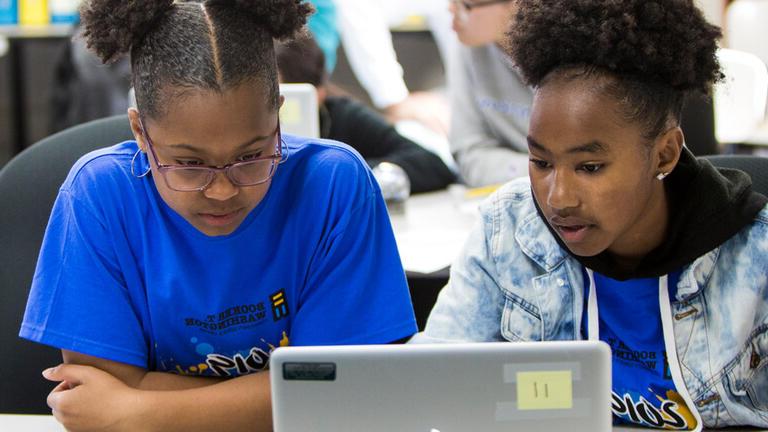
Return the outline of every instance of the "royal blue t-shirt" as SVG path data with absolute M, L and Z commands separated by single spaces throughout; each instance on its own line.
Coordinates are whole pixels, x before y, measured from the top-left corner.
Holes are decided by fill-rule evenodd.
M 599 325 L 599 339 L 610 345 L 612 352 L 612 379 L 613 383 L 612 408 L 616 424 L 632 424 L 665 429 L 692 430 L 696 425 L 695 419 L 677 390 L 670 373 L 665 346 L 659 299 L 659 278 L 632 279 L 625 281 L 615 280 L 598 273 L 594 273 L 598 307 Z M 670 298 L 674 298 L 680 272 L 668 274 L 668 286 Z M 587 312 L 582 323 L 582 332 L 587 336 Z M 589 280 L 585 274 L 585 282 Z
M 131 174 L 130 163 L 138 147 L 133 140 L 90 153 L 77 162 L 61 188 L 50 217 L 20 333 L 22 337 L 60 348 L 153 370 L 217 376 L 235 376 L 266 369 L 272 349 L 282 345 L 317 345 L 387 343 L 412 335 L 417 330 L 404 273 L 385 206 L 378 187 L 362 158 L 348 146 L 325 140 L 313 140 L 285 135 L 287 158 L 279 167 L 263 200 L 230 236 L 207 237 L 170 208 L 159 195 L 150 175 L 140 179 Z M 144 172 L 148 162 L 142 154 L 136 172 Z

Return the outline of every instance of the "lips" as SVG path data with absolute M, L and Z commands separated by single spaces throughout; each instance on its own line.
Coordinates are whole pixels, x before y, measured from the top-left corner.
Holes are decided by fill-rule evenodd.
M 243 209 L 235 209 L 235 210 L 203 212 L 197 214 L 209 225 L 212 226 L 224 226 L 229 225 L 235 221 L 242 210 Z
M 590 230 L 592 230 L 596 225 L 590 221 L 584 219 L 573 217 L 564 217 L 554 216 L 549 219 L 551 225 L 559 234 L 564 241 L 570 243 L 578 243 L 584 241 Z

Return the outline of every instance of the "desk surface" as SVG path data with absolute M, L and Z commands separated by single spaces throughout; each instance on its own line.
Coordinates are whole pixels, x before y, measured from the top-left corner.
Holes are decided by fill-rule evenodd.
M 408 271 L 428 274 L 445 268 L 450 265 L 460 252 L 471 229 L 479 218 L 478 206 L 481 200 L 465 198 L 465 190 L 459 186 L 446 190 L 412 196 L 406 201 L 404 211 L 391 213 L 390 217 L 404 268 Z
M 5 431 L 17 431 L 40 432 L 65 432 L 64 427 L 57 422 L 53 416 L 47 415 L 22 415 L 0 414 L 0 430 Z
M 52 416 L 44 415 L 18 415 L 0 414 L 0 430 L 5 431 L 42 432 L 65 432 L 65 430 Z M 654 429 L 631 428 L 623 427 L 614 427 L 612 432 L 626 432 L 653 431 Z M 757 429 L 727 429 L 728 432 L 768 432 Z

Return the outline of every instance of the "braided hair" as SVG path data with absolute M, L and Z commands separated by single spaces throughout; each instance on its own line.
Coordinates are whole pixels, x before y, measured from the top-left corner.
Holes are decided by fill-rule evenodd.
M 80 11 L 86 44 L 103 62 L 110 63 L 129 53 L 131 59 L 132 79 L 139 111 L 151 118 L 161 118 L 168 108 L 169 101 L 191 89 L 204 89 L 219 92 L 234 88 L 246 82 L 256 82 L 266 89 L 269 107 L 277 110 L 279 94 L 273 40 L 289 39 L 302 30 L 313 7 L 301 0 L 209 0 L 202 2 L 181 2 L 170 0 L 86 0 L 81 4 Z

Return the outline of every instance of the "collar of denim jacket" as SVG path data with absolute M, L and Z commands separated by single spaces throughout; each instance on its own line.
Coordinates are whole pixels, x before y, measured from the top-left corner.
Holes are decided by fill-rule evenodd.
M 533 213 L 528 213 L 517 227 L 515 234 L 515 239 L 523 253 L 548 273 L 553 271 L 571 256 L 562 249 L 544 222 L 534 209 Z M 675 299 L 677 301 L 684 301 L 698 294 L 703 286 L 707 284 L 715 268 L 715 264 L 721 249 L 718 247 L 696 259 L 688 266 L 684 267 L 679 279 Z
M 697 295 L 701 290 L 701 288 L 707 284 L 715 268 L 715 264 L 719 255 L 720 247 L 718 247 L 698 258 L 689 266 L 684 268 L 679 278 L 675 300 L 678 301 L 683 301 Z

